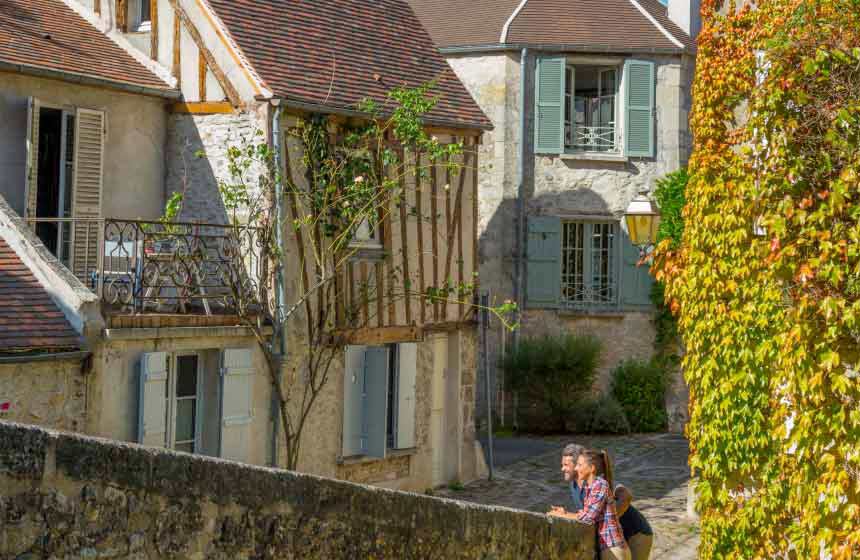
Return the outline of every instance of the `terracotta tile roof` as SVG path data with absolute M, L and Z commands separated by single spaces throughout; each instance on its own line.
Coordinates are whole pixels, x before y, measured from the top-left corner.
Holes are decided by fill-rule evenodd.
M 358 103 L 368 97 L 382 102 L 390 89 L 403 84 L 414 87 L 435 79 L 438 83 L 434 93 L 440 96 L 439 103 L 428 116 L 427 122 L 465 128 L 490 128 L 491 124 L 442 56 L 437 51 L 432 41 L 405 0 L 267 0 L 207 0 L 264 84 L 276 95 L 295 105 L 305 104 L 324 107 L 334 111 L 355 111 Z
M 63 2 L 59 0 L 0 0 L 0 66 L 23 66 L 51 72 L 62 72 L 113 83 L 157 90 L 172 91 L 169 85 L 163 81 Z
M 667 8 L 657 0 L 640 0 L 638 4 L 684 48 L 680 47 L 635 6 L 634 0 L 528 0 L 510 24 L 506 44 L 569 46 L 585 50 L 624 52 L 653 50 L 668 51 L 695 50 L 695 41 L 669 19 Z M 504 25 L 522 2 L 505 0 L 496 1 L 488 0 L 408 0 L 439 48 L 499 45 Z
M 4 240 L 0 237 L 0 354 L 18 353 L 40 351 L 70 351 L 80 349 L 81 345 L 78 335 L 68 322 L 63 314 L 37 279 Z

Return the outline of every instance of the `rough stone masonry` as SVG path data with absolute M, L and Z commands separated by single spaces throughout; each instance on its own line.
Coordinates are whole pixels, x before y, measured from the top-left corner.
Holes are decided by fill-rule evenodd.
M 75 435 L 0 421 L 0 557 L 27 560 L 39 558 L 154 558 L 413 559 L 592 559 L 595 538 L 593 527 L 506 508 L 483 506 L 370 487 L 306 475 Z

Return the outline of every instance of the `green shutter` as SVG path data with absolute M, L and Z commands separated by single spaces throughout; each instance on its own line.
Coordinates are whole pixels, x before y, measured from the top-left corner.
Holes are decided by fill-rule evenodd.
M 563 56 L 553 58 L 538 58 L 536 63 L 535 92 L 536 103 L 535 118 L 535 152 L 546 154 L 561 154 L 564 149 L 564 126 L 565 72 L 566 62 Z
M 647 262 L 637 266 L 640 259 L 640 253 L 639 248 L 633 245 L 626 231 L 618 227 L 621 234 L 622 261 L 621 266 L 621 301 L 623 307 L 640 307 L 653 305 L 650 296 L 654 280 L 649 271 L 650 267 Z
M 527 266 L 527 279 L 526 302 L 527 306 L 533 308 L 559 308 L 561 287 L 561 220 L 556 217 L 530 217 L 528 223 Z
M 364 428 L 365 388 L 365 356 L 366 346 L 346 346 L 345 351 L 344 379 L 343 422 L 343 438 L 342 455 L 346 457 L 367 453 L 367 435 Z
M 654 62 L 634 60 L 626 60 L 624 70 L 624 78 L 626 85 L 625 109 L 626 113 L 625 131 L 625 154 L 634 157 L 654 157 L 655 153 L 654 113 L 655 95 L 655 67 Z

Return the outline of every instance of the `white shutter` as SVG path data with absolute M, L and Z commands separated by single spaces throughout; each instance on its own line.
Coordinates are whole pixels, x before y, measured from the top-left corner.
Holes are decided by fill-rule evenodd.
M 253 416 L 253 391 L 254 372 L 251 349 L 225 349 L 222 354 L 221 383 L 221 433 L 220 454 L 222 458 L 245 462 L 249 461 L 249 444 L 251 436 L 251 424 Z
M 37 202 L 38 172 L 39 131 L 40 113 L 40 103 L 37 98 L 29 97 L 28 102 L 27 156 L 26 167 L 27 168 L 25 190 L 26 194 L 25 209 L 25 217 L 36 218 Z M 35 229 L 35 223 L 31 226 Z
M 167 423 L 166 419 L 167 403 L 168 371 L 167 352 L 154 352 L 152 353 L 144 353 L 141 358 L 139 382 L 139 403 L 138 442 L 144 445 L 160 447 L 166 447 L 166 433 Z
M 387 347 L 369 347 L 366 352 L 365 365 L 365 403 L 365 421 L 367 437 L 367 446 L 366 455 L 373 457 L 384 458 L 387 446 L 387 426 L 389 363 Z
M 100 218 L 101 214 L 104 154 L 105 126 L 105 112 L 87 109 L 77 109 L 74 145 L 75 154 L 74 161 L 74 179 L 72 191 L 72 217 L 77 218 Z M 96 267 L 98 256 L 98 228 L 82 223 L 74 225 L 72 236 L 72 271 L 80 278 L 86 277 Z
M 398 405 L 397 412 L 398 416 L 397 421 L 396 447 L 401 449 L 415 447 L 415 391 L 417 364 L 417 343 L 403 343 L 398 345 L 398 390 L 397 399 Z
M 345 352 L 344 383 L 343 428 L 343 437 L 342 456 L 347 457 L 365 453 L 367 445 L 366 433 L 364 431 L 364 399 L 365 379 L 364 368 L 366 346 L 347 346 Z

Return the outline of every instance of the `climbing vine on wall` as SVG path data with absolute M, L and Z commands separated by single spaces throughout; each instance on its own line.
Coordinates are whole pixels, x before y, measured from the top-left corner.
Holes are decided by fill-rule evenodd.
M 691 417 L 688 429 L 702 523 L 701 558 L 860 558 L 860 200 L 860 0 L 761 0 L 754 8 L 731 6 L 721 12 L 721 1 L 703 2 L 703 29 L 699 41 L 692 122 L 696 145 L 690 164 L 683 241 L 678 248 L 665 241 L 657 249 L 655 269 L 675 313 L 686 350 L 684 367 L 691 394 Z

